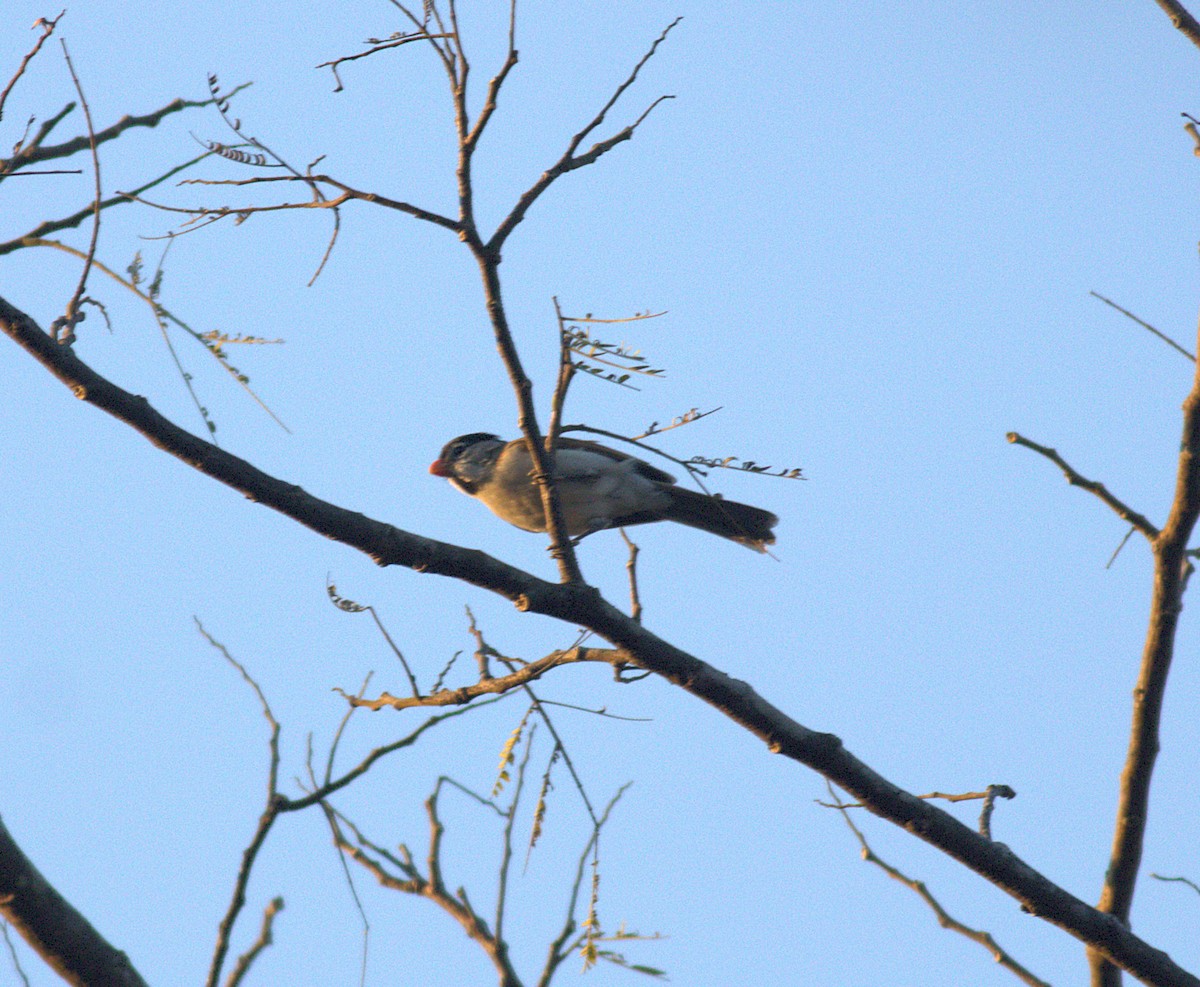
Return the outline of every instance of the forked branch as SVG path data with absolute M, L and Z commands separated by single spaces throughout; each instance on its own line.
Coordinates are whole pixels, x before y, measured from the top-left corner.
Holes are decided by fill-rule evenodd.
M 628 88 L 636 81 L 638 74 L 670 32 L 683 18 L 678 17 L 668 25 L 594 118 L 572 138 L 559 160 L 549 169 L 522 195 L 514 208 L 497 228 L 487 245 L 489 251 L 498 255 L 508 237 L 524 217 L 530 207 L 559 177 L 568 172 L 593 163 L 617 145 L 632 138 L 636 129 L 659 104 L 672 96 L 660 96 L 632 123 L 608 138 L 598 142 L 581 155 L 576 153 L 583 140 L 603 123 L 608 113 Z
M 129 129 L 142 127 L 153 128 L 168 116 L 186 109 L 206 107 L 213 104 L 213 99 L 196 101 L 179 98 L 152 112 L 142 115 L 126 115 L 108 127 L 95 132 L 95 142 L 98 147 L 120 136 Z M 0 159 L 0 172 L 7 170 L 13 171 L 41 161 L 63 158 L 89 149 L 91 145 L 88 134 L 84 134 L 61 144 L 44 147 L 36 140 L 24 146 L 9 160 Z M 244 89 L 248 84 L 244 84 L 231 91 L 230 96 Z
M 1008 970 L 1029 987 L 1051 987 L 1017 961 L 995 941 L 991 934 L 985 931 L 971 928 L 949 914 L 929 890 L 924 882 L 910 877 L 878 856 L 869 845 L 864 835 L 851 818 L 848 811 L 849 806 L 838 800 L 832 786 L 827 781 L 826 785 L 834 805 L 860 845 L 862 859 L 879 867 L 887 876 L 910 889 L 920 897 L 934 914 L 940 926 L 979 944 L 989 951 L 996 963 Z
M 476 683 L 452 689 L 444 689 L 425 696 L 394 696 L 385 691 L 373 700 L 351 695 L 342 690 L 338 690 L 352 706 L 374 710 L 389 708 L 398 710 L 416 707 L 440 707 L 465 705 L 484 695 L 503 695 L 536 680 L 554 668 L 580 662 L 600 662 L 618 666 L 627 663 L 627 657 L 612 649 L 575 647 L 564 651 L 556 651 L 521 666 L 507 675 L 498 677 L 482 676 Z
M 1153 541 L 1154 575 L 1149 621 L 1135 688 L 1129 744 L 1120 780 L 1118 806 L 1111 853 L 1098 908 L 1128 923 L 1143 849 L 1149 810 L 1150 787 L 1156 758 L 1160 748 L 1160 724 L 1166 685 L 1172 660 L 1184 592 L 1193 567 L 1187 549 L 1200 514 L 1200 365 L 1196 368 L 1190 392 L 1183 403 L 1183 423 L 1173 501 L 1164 528 Z M 1108 957 L 1094 947 L 1089 952 L 1094 987 L 1113 987 L 1120 982 L 1120 973 Z
M 382 565 L 402 565 L 418 571 L 458 579 L 510 599 L 523 611 L 537 613 L 595 632 L 626 653 L 629 662 L 659 675 L 716 708 L 766 744 L 770 750 L 817 770 L 870 808 L 974 870 L 1021 903 L 1027 911 L 1057 925 L 1144 981 L 1200 987 L 1200 979 L 1183 970 L 1164 953 L 1135 935 L 1120 919 L 1091 907 L 1032 868 L 1005 846 L 986 839 L 944 811 L 900 789 L 844 749 L 839 738 L 805 728 L 741 681 L 735 680 L 647 630 L 588 587 L 548 582 L 480 552 L 425 538 L 323 501 L 186 432 L 155 411 L 146 400 L 121 389 L 84 364 L 71 349 L 54 343 L 30 318 L 0 298 L 0 328 L 78 396 L 124 422 L 185 463 L 323 535 L 364 552 Z

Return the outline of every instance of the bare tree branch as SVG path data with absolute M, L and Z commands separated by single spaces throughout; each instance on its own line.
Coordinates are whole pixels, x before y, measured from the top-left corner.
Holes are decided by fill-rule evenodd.
M 220 923 L 205 987 L 217 987 L 224 962 L 229 949 L 233 928 L 246 900 L 245 894 L 256 859 L 284 805 L 284 801 L 278 792 L 277 784 L 280 759 L 279 740 L 281 729 L 261 688 L 243 665 L 234 658 L 226 648 L 212 637 L 197 620 L 198 629 L 211 645 L 219 651 L 230 665 L 235 668 L 257 696 L 264 716 L 270 727 L 268 780 L 266 802 L 251 840 L 243 851 L 242 860 L 235 879 L 234 888 L 229 905 Z
M 1150 877 L 1163 882 L 1179 882 L 1184 884 L 1189 887 L 1198 894 L 1200 894 L 1200 886 L 1193 881 L 1183 876 L 1166 876 L 1151 872 Z
M 0 93 L 0 120 L 3 119 L 4 106 L 9 96 L 31 61 L 36 57 L 44 43 L 51 35 L 55 29 L 59 20 L 65 15 L 65 9 L 54 19 L 39 18 L 33 26 L 42 28 L 42 34 L 31 49 L 23 58 L 12 78 Z M 0 162 L 0 175 L 6 170 Z
M 20 980 L 22 987 L 30 987 L 29 979 L 21 963 L 20 958 L 10 933 L 10 926 L 6 919 L 0 919 L 0 934 L 2 934 L 12 967 Z
M 578 946 L 578 940 L 571 941 L 578 927 L 575 916 L 588 862 L 600 833 L 614 808 L 632 783 L 626 783 L 619 788 L 606 805 L 600 815 L 593 830 L 592 836 L 582 850 L 577 862 L 575 877 L 569 894 L 565 918 L 559 934 L 551 944 L 543 970 L 537 982 L 537 987 L 548 987 L 557 969 Z
M 102 208 L 102 192 L 99 157 L 97 151 L 97 142 L 89 106 L 71 60 L 65 40 L 60 39 L 64 57 L 84 113 L 89 141 L 89 148 L 93 166 L 94 188 L 92 235 L 76 289 L 67 305 L 63 316 L 56 320 L 51 332 L 56 339 L 69 345 L 75 338 L 74 328 L 83 317 L 79 307 L 82 301 L 95 255 L 100 228 Z
M 377 628 L 393 653 L 398 659 L 408 679 L 413 697 L 420 697 L 421 693 L 416 678 L 409 665 L 402 651 L 396 644 L 373 606 L 361 604 L 338 595 L 335 584 L 327 580 L 327 594 L 335 607 L 343 612 L 350 613 L 369 612 Z
M 832 786 L 827 780 L 826 786 L 845 823 L 859 842 L 863 860 L 876 865 L 890 877 L 916 893 L 934 913 L 939 925 L 981 945 L 991 953 L 995 961 L 1030 987 L 1050 987 L 1050 985 L 1033 974 L 1009 955 L 995 940 L 990 933 L 970 928 L 949 914 L 928 889 L 923 881 L 911 878 L 876 855 L 848 813 L 847 807 L 838 801 Z
M 488 699 L 473 705 L 432 716 L 404 737 L 390 743 L 374 749 L 355 766 L 337 778 L 326 782 L 303 797 L 283 798 L 282 811 L 292 812 L 302 810 L 320 802 L 347 786 L 365 773 L 382 758 L 396 751 L 412 746 L 429 730 L 445 721 L 465 714 L 496 700 Z
M 1028 448 L 1047 458 L 1062 470 L 1069 484 L 1091 492 L 1123 519 L 1132 525 L 1152 543 L 1159 537 L 1159 530 L 1145 517 L 1126 505 L 1108 491 L 1104 484 L 1097 481 L 1088 480 L 1071 467 L 1054 449 L 1044 446 L 1025 438 L 1016 432 L 1009 432 L 1006 437 L 1008 442 Z
M 256 695 L 270 727 L 268 776 L 266 802 L 251 840 L 244 850 L 230 903 L 220 924 L 206 983 L 207 987 L 216 987 L 227 955 L 234 926 L 245 904 L 245 893 L 258 855 L 279 816 L 317 805 L 364 774 L 382 757 L 412 745 L 428 730 L 440 723 L 469 711 L 461 709 L 431 717 L 402 739 L 372 750 L 358 765 L 337 778 L 330 780 L 334 750 L 341 734 L 340 727 L 331 750 L 325 782 L 302 798 L 289 798 L 278 790 L 280 757 L 279 741 L 281 728 L 261 687 L 240 662 L 232 656 L 226 647 L 212 637 L 197 620 L 199 631 L 239 674 Z M 270 931 L 275 913 L 283 907 L 278 897 L 266 910 L 258 943 L 240 958 L 225 987 L 232 987 L 239 981 L 258 954 L 270 941 Z
M 145 982 L 124 953 L 113 947 L 43 876 L 21 850 L 0 819 L 0 913 L 49 966 L 68 983 L 80 987 L 147 987 Z
M 274 203 L 267 205 L 248 205 L 212 207 L 180 207 L 138 198 L 138 190 L 117 194 L 131 200 L 136 200 L 162 211 L 184 214 L 193 217 L 193 221 L 208 218 L 242 217 L 257 213 L 304 209 L 334 209 L 352 200 L 361 201 L 399 211 L 458 233 L 461 227 L 458 221 L 400 200 L 396 200 L 375 192 L 360 190 L 326 174 L 300 176 L 290 175 L 255 176 L 245 179 L 228 180 L 194 179 L 184 183 L 211 186 L 231 186 L 240 187 L 277 182 L 300 182 L 306 185 L 313 183 L 327 184 L 341 191 L 341 195 L 331 199 L 318 199 L 301 202 Z
M 237 987 L 241 984 L 257 957 L 273 942 L 272 931 L 275 917 L 284 907 L 283 897 L 275 897 L 265 908 L 258 938 L 245 953 L 241 955 L 226 981 L 225 987 Z
M 1090 291 L 1091 295 L 1121 313 L 1147 330 L 1190 360 L 1194 362 L 1197 357 L 1173 339 L 1119 305 L 1094 291 Z
M 131 128 L 143 127 L 150 128 L 156 127 L 165 117 L 185 109 L 205 107 L 214 103 L 212 99 L 196 101 L 179 98 L 154 111 L 140 116 L 126 115 L 110 126 L 95 133 L 95 141 L 98 146 L 118 137 Z M 91 147 L 88 135 L 84 134 L 62 144 L 43 147 L 34 142 L 24 148 L 19 154 L 8 160 L 0 159 L 0 173 L 7 168 L 13 170 L 42 161 L 67 157 Z M 248 83 L 231 90 L 230 96 L 247 87 Z
M 352 706 L 375 710 L 390 708 L 398 710 L 416 707 L 436 707 L 466 704 L 483 695 L 502 695 L 539 678 L 554 668 L 579 662 L 602 662 L 618 665 L 625 663 L 627 659 L 618 650 L 575 647 L 564 651 L 556 651 L 522 666 L 508 675 L 499 677 L 483 676 L 474 684 L 453 689 L 445 689 L 426 696 L 408 697 L 397 697 L 385 692 L 373 700 L 349 695 L 342 690 L 338 690 Z
M 457 921 L 469 937 L 479 945 L 492 962 L 498 974 L 500 987 L 521 987 L 522 983 L 508 955 L 508 946 L 471 904 L 464 888 L 451 892 L 444 883 L 441 866 L 441 843 L 445 828 L 438 815 L 438 799 L 441 781 L 425 803 L 430 830 L 426 864 L 427 874 L 422 876 L 402 845 L 400 859 L 370 841 L 341 815 L 333 812 L 327 813 L 333 832 L 335 845 L 344 853 L 371 873 L 383 887 L 427 898 Z M 338 824 L 340 820 L 354 831 L 355 842 L 348 841 Z M 388 870 L 388 863 L 397 869 L 398 875 Z
M 382 51 L 393 49 L 410 43 L 429 40 L 445 39 L 453 36 L 444 34 L 436 35 L 429 34 L 422 29 L 415 32 L 375 43 L 370 48 L 352 55 L 341 56 L 318 64 L 316 68 L 330 68 L 335 80 L 334 92 L 342 92 L 344 88 L 338 69 L 340 65 L 372 56 Z
M 1133 697 L 1133 713 L 1127 757 L 1121 774 L 1116 821 L 1111 854 L 1097 908 L 1128 924 L 1143 849 L 1153 769 L 1160 746 L 1159 733 L 1164 694 L 1172 660 L 1183 596 L 1193 566 L 1186 551 L 1200 512 L 1200 368 L 1198 364 L 1190 392 L 1183 402 L 1183 423 L 1174 497 L 1164 529 L 1153 539 L 1154 577 L 1148 629 Z M 1108 957 L 1094 947 L 1088 952 L 1094 984 L 1109 987 L 1119 982 L 1120 974 Z
M 56 344 L 27 316 L 0 297 L 0 328 L 81 398 L 130 425 L 156 445 L 214 479 L 328 537 L 364 552 L 381 565 L 402 565 L 419 572 L 446 576 L 479 586 L 513 601 L 521 611 L 545 615 L 595 632 L 629 655 L 627 661 L 657 674 L 721 711 L 766 744 L 769 750 L 811 767 L 863 802 L 871 809 L 958 860 L 1019 901 L 1026 910 L 1060 927 L 1138 977 L 1149 982 L 1200 987 L 1200 981 L 1136 935 L 1116 916 L 1091 907 L 1029 866 L 1004 845 L 990 842 L 945 812 L 900 789 L 845 750 L 839 738 L 807 729 L 757 694 L 748 684 L 734 679 L 653 634 L 603 599 L 592 586 L 550 583 L 477 551 L 422 537 L 325 502 L 184 431 L 153 409 L 148 402 L 119 388 L 87 366 L 68 348 Z
M 45 221 L 23 235 L 0 244 L 0 256 L 7 254 L 31 245 L 55 232 L 79 226 L 89 215 L 93 215 L 95 202 L 61 219 Z M 137 196 L 198 163 L 209 156 L 209 151 L 173 168 L 129 193 L 119 193 L 100 202 L 101 210 L 137 201 Z
M 1200 47 L 1200 23 L 1184 7 L 1178 0 L 1154 0 L 1171 20 L 1173 25 L 1195 44 Z
M 369 554 L 379 565 L 400 565 L 469 582 L 508 598 L 520 608 L 587 628 L 614 644 L 621 659 L 663 677 L 720 710 L 776 752 L 819 771 L 877 813 L 942 850 L 1020 901 L 1026 910 L 1061 927 L 1090 947 L 1094 971 L 1111 982 L 1116 964 L 1150 983 L 1200 985 L 1200 981 L 1128 930 L 1128 913 L 1138 866 L 1162 700 L 1182 593 L 1191 569 L 1186 544 L 1200 512 L 1200 372 L 1185 406 L 1185 427 L 1175 502 L 1163 532 L 1111 495 L 1103 485 L 1084 479 L 1051 450 L 1012 434 L 1009 439 L 1041 453 L 1063 469 L 1069 481 L 1091 491 L 1150 540 L 1155 554 L 1155 598 L 1139 682 L 1112 861 L 1099 909 L 1091 908 L 1035 871 L 1004 846 L 972 831 L 946 812 L 894 786 L 844 749 L 839 738 L 806 729 L 743 684 L 657 637 L 584 584 L 559 514 L 553 480 L 553 427 L 549 449 L 544 448 L 532 401 L 532 387 L 519 359 L 505 313 L 498 272 L 503 244 L 533 203 L 560 175 L 595 161 L 631 135 L 664 96 L 654 102 L 634 123 L 580 153 L 582 142 L 598 127 L 678 20 L 669 25 L 595 118 L 573 138 L 563 156 L 528 189 L 486 243 L 478 234 L 473 213 L 471 156 L 494 109 L 502 84 L 518 60 L 511 25 L 508 56 L 489 87 L 486 103 L 472 126 L 468 118 L 466 95 L 470 65 L 461 47 L 455 3 L 449 0 L 449 32 L 435 3 L 424 4 L 425 19 L 435 18 L 439 33 L 432 34 L 406 10 L 441 57 L 451 80 L 459 141 L 459 218 L 455 220 L 348 188 L 335 201 L 322 198 L 316 176 L 294 172 L 289 180 L 304 181 L 314 192 L 314 203 L 251 207 L 251 211 L 308 207 L 334 208 L 351 197 L 377 202 L 456 231 L 478 261 L 493 330 L 517 397 L 520 425 L 536 466 L 561 583 L 550 583 L 478 552 L 411 534 L 313 497 L 184 431 L 138 398 L 100 376 L 13 306 L 0 298 L 0 327 L 79 397 L 110 413 L 189 465 L 310 528 Z M 374 752 L 350 773 L 301 799 L 287 800 L 276 791 L 278 724 L 273 724 L 273 748 L 267 806 L 243 864 L 244 875 L 276 815 L 316 803 L 373 763 Z M 458 910 L 467 932 L 488 932 L 462 890 L 452 896 L 443 885 L 439 861 L 441 826 L 432 796 L 428 885 Z M 555 654 L 512 672 L 509 688 L 524 684 L 565 660 Z M 486 679 L 469 696 L 456 689 L 404 703 L 430 705 L 443 694 L 447 705 L 485 694 Z M 1195 21 L 1174 0 L 1157 0 L 1186 34 Z M 211 222 L 237 212 L 228 210 L 177 210 Z M 45 156 L 62 156 L 83 148 L 63 146 L 36 149 Z M 229 916 L 236 917 L 245 883 L 241 875 Z M 401 862 L 406 882 L 420 878 L 412 864 Z M 376 703 L 401 707 L 386 692 Z
M 679 17 L 669 24 L 592 121 L 573 137 L 560 159 L 549 169 L 522 195 L 513 209 L 497 228 L 487 245 L 489 252 L 499 254 L 507 238 L 522 220 L 530 207 L 561 175 L 592 163 L 609 150 L 623 142 L 631 139 L 637 127 L 658 104 L 672 96 L 659 96 L 635 122 L 608 138 L 599 142 L 582 155 L 575 154 L 581 142 L 593 131 L 602 124 L 608 112 L 637 78 L 638 74 L 670 32 L 683 18 Z

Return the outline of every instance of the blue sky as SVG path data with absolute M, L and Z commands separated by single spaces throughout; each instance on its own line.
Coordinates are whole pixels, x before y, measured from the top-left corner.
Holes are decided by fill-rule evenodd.
M 566 418 L 629 433 L 697 407 L 725 410 L 661 440 L 676 455 L 736 456 L 806 470 L 803 484 L 728 474 L 717 488 L 780 514 L 778 562 L 672 525 L 638 530 L 645 620 L 658 633 L 753 687 L 810 728 L 832 732 L 886 777 L 915 792 L 1016 788 L 993 820 L 994 836 L 1075 894 L 1095 901 L 1105 867 L 1150 585 L 1150 553 L 1135 538 L 1107 570 L 1124 525 L 1035 455 L 1004 443 L 1010 429 L 1050 446 L 1158 523 L 1169 503 L 1189 362 L 1090 296 L 1097 290 L 1192 347 L 1196 314 L 1197 163 L 1178 114 L 1195 111 L 1196 52 L 1149 0 L 1117 5 L 673 4 L 524 3 L 517 31 L 520 56 L 478 159 L 476 192 L 485 226 L 500 219 L 676 15 L 685 16 L 605 126 L 616 130 L 668 93 L 631 142 L 553 187 L 512 237 L 502 267 L 510 316 L 544 416 L 556 358 L 552 295 L 570 312 L 616 317 L 650 309 L 670 314 L 621 331 L 668 374 L 635 393 L 580 380 Z M 284 779 L 303 774 L 306 735 L 323 751 L 345 707 L 332 688 L 401 688 L 401 673 L 365 616 L 340 614 L 324 598 L 327 574 L 348 597 L 374 605 L 424 682 L 470 642 L 465 605 L 500 651 L 533 659 L 574 636 L 468 586 L 375 565 L 196 474 L 73 397 L 12 345 L 0 348 L 8 424 L 0 433 L 4 618 L 0 626 L 0 814 L 41 870 L 156 984 L 199 982 L 266 784 L 266 726 L 253 696 L 194 628 L 194 616 L 256 675 L 283 726 Z M 297 211 L 180 237 L 168 258 L 163 302 L 197 328 L 287 340 L 232 355 L 292 434 L 283 433 L 191 342 L 174 340 L 227 450 L 344 507 L 550 575 L 543 540 L 503 524 L 425 470 L 447 438 L 476 429 L 515 435 L 513 402 L 492 343 L 472 262 L 451 234 L 380 209 L 351 207 L 323 277 L 307 287 L 328 240 L 329 215 Z M 542 695 L 648 721 L 627 723 L 559 709 L 555 718 L 595 802 L 633 781 L 604 836 L 602 918 L 670 938 L 626 950 L 682 984 L 1013 984 L 979 947 L 941 930 L 915 896 L 865 864 L 814 773 L 776 758 L 714 711 L 655 680 L 618 688 L 603 669 L 571 667 L 543 682 Z M 444 75 L 428 53 L 412 47 L 343 67 L 344 93 L 315 65 L 404 27 L 388 3 L 334 4 L 304 19 L 277 4 L 187 5 L 156 15 L 97 0 L 69 10 L 60 25 L 98 125 L 206 91 L 205 76 L 255 84 L 234 103 L 246 130 L 291 160 L 435 210 L 453 209 L 452 132 Z M 288 902 L 252 983 L 357 984 L 362 929 L 320 817 L 283 819 L 257 870 L 236 951 L 252 938 L 261 906 L 277 893 Z M 1188 967 L 1200 967 L 1195 896 L 1145 875 L 1195 873 L 1196 632 L 1184 612 L 1133 928 Z M 338 803 L 380 843 L 424 846 L 423 799 L 442 772 L 483 791 L 522 709 L 516 698 L 452 723 L 385 765 Z M 870 844 L 1050 983 L 1083 981 L 1083 948 L 910 836 L 865 818 Z M 490 983 L 483 958 L 433 906 L 382 891 L 355 875 L 371 925 L 367 983 Z M 201 425 L 146 309 L 94 274 L 113 331 L 93 314 L 80 329 L 79 355 L 189 429 Z M 579 801 L 559 774 L 543 843 L 512 888 L 511 941 L 519 969 L 530 979 L 562 915 L 567 869 L 588 834 Z M 130 187 L 230 133 L 205 109 L 108 145 L 101 162 L 106 192 Z M 72 294 L 79 264 L 61 253 L 33 249 L 2 259 L 3 294 L 47 326 Z M 498 833 L 488 817 L 447 797 L 447 868 L 479 904 L 490 900 Z M 13 179 L 0 192 L 3 239 L 88 200 L 88 176 Z M 5 147 L 74 96 L 57 48 L 50 45 L 12 96 L 0 126 Z M 153 265 L 173 218 L 145 208 L 107 212 L 98 256 L 122 270 L 138 250 Z M 477 98 L 503 52 L 497 4 L 462 5 Z M 625 600 L 624 546 L 615 533 L 587 540 L 583 572 L 615 600 Z M 413 729 L 414 715 L 359 715 L 343 741 L 344 761 Z M 34 39 L 27 25 L 51 11 L 13 0 L 0 36 L 4 79 Z M 177 205 L 243 203 L 240 192 L 182 187 L 156 196 Z M 213 160 L 196 177 L 241 178 L 236 165 Z M 629 983 L 632 973 L 600 968 L 589 983 Z M 32 984 L 56 982 L 24 951 Z

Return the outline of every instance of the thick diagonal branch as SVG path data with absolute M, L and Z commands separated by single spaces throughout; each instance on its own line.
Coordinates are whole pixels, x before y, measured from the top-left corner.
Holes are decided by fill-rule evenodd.
M 1175 27 L 1191 40 L 1195 45 L 1200 46 L 1200 24 L 1192 14 L 1188 12 L 1178 0 L 1156 0 L 1157 4 L 1166 12 Z
M 1020 902 L 1026 910 L 1058 926 L 1147 983 L 1200 987 L 1200 980 L 1178 966 L 1167 955 L 1133 934 L 1123 922 L 1086 904 L 1033 869 L 1003 845 L 988 840 L 942 810 L 897 787 L 844 749 L 839 738 L 805 728 L 760 696 L 748 684 L 732 678 L 655 635 L 602 598 L 596 590 L 584 585 L 551 583 L 477 551 L 421 537 L 319 499 L 186 432 L 153 409 L 145 399 L 122 390 L 83 363 L 71 348 L 57 345 L 30 318 L 0 298 L 0 327 L 79 397 L 132 426 L 155 445 L 193 467 L 327 537 L 363 551 L 381 565 L 399 565 L 464 581 L 510 599 L 520 608 L 591 630 L 628 653 L 631 662 L 664 678 L 715 708 L 764 742 L 771 751 L 813 768 L 863 803 L 872 812 L 897 824 L 970 868 Z
M 112 946 L 42 875 L 17 845 L 4 824 L 0 820 L 0 913 L 21 935 L 26 941 L 67 983 L 81 987 L 147 987 L 145 982 L 124 953 Z

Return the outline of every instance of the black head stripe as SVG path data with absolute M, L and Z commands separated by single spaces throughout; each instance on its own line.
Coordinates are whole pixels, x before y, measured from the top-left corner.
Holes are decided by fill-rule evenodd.
M 439 458 L 443 462 L 452 463 L 457 459 L 470 447 L 480 442 L 492 440 L 499 441 L 499 436 L 489 433 L 478 432 L 465 434 L 455 438 L 445 445 Z

